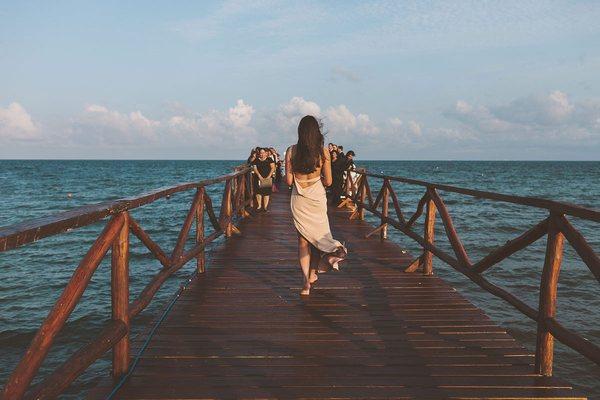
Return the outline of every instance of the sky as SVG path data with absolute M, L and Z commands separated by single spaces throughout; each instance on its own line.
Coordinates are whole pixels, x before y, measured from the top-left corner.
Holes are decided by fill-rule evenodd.
M 322 119 L 327 141 L 355 150 L 359 159 L 426 160 L 600 160 L 600 0 L 566 1 L 305 1 L 237 0 L 221 2 L 98 1 L 40 2 L 0 0 L 0 158 L 149 159 L 243 159 L 253 146 L 274 146 L 282 151 L 297 140 L 297 123 L 307 113 Z

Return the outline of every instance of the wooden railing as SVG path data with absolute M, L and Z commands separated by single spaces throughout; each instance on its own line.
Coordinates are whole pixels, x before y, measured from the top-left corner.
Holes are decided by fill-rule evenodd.
M 557 286 L 565 238 L 600 283 L 600 259 L 583 236 L 567 219 L 566 215 L 600 223 L 600 211 L 560 202 L 537 198 L 515 196 L 468 189 L 357 170 L 358 176 L 355 181 L 348 175 L 345 181 L 345 191 L 348 195 L 340 207 L 349 206 L 353 208 L 350 218 L 364 219 L 365 209 L 381 219 L 379 226 L 365 236 L 368 237 L 378 232 L 382 240 L 386 238 L 389 224 L 422 245 L 422 253 L 404 271 L 414 272 L 421 268 L 425 275 L 433 274 L 433 254 L 488 292 L 504 300 L 537 323 L 537 336 L 535 360 L 535 373 L 547 376 L 552 376 L 554 338 L 596 363 L 600 366 L 600 348 L 580 335 L 567 329 L 556 320 L 556 308 Z M 438 191 L 456 193 L 477 198 L 505 202 L 547 210 L 548 216 L 518 237 L 497 248 L 477 262 L 472 262 L 455 228 L 449 211 Z M 484 278 L 482 273 L 506 258 L 532 244 L 544 236 L 548 236 L 539 292 L 539 303 L 537 311 L 514 295 Z M 391 182 L 396 182 L 424 187 L 425 192 L 418 203 L 414 214 L 408 220 L 403 213 Z M 439 213 L 454 256 L 445 252 L 434 244 L 434 230 L 437 211 Z M 382 185 L 374 200 L 368 181 L 368 177 L 382 179 Z M 425 212 L 424 235 L 420 235 L 412 229 L 415 223 Z M 397 219 L 391 217 L 389 211 L 390 198 Z
M 130 346 L 129 336 L 131 320 L 146 307 L 164 282 L 190 260 L 196 259 L 197 272 L 202 273 L 205 269 L 205 246 L 221 235 L 229 236 L 240 231 L 234 226 L 235 218 L 248 216 L 246 208 L 252 201 L 252 191 L 250 167 L 240 166 L 232 173 L 213 179 L 183 184 L 159 190 L 141 196 L 81 207 L 51 216 L 35 219 L 0 229 L 0 253 L 52 235 L 95 223 L 107 217 L 111 217 L 100 235 L 89 249 L 33 339 L 26 352 L 10 376 L 4 387 L 3 400 L 55 398 L 93 362 L 112 349 L 112 375 L 119 378 L 129 370 Z M 96 338 L 75 353 L 40 383 L 30 388 L 31 383 L 48 353 L 56 337 L 80 299 L 92 276 L 110 248 L 111 250 L 111 288 L 112 318 Z M 148 204 L 176 193 L 191 190 L 196 191 L 172 253 L 168 254 L 155 242 L 130 214 L 129 210 Z M 152 279 L 133 302 L 129 303 L 129 242 L 131 232 L 141 241 L 161 264 L 162 268 Z M 211 199 L 206 192 L 205 187 L 225 182 L 219 217 L 215 215 Z M 185 251 L 185 245 L 194 220 L 196 224 L 195 246 Z M 214 231 L 205 236 L 204 218 L 206 212 Z

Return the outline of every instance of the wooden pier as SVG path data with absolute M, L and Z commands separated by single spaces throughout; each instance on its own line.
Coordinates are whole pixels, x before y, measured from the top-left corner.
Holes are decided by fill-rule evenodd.
M 112 216 L 105 229 L 84 258 L 4 388 L 4 399 L 54 398 L 96 359 L 113 349 L 112 379 L 107 379 L 85 398 L 104 398 L 114 390 L 114 399 L 296 398 L 402 398 L 425 399 L 458 398 L 520 398 L 576 399 L 587 397 L 552 375 L 552 349 L 554 337 L 598 363 L 599 347 L 561 326 L 555 319 L 556 284 L 564 235 L 597 277 L 598 257 L 564 217 L 569 214 L 600 222 L 600 212 L 566 204 L 541 200 L 537 207 L 549 209 L 551 217 L 476 263 L 471 262 L 452 224 L 451 218 L 436 190 L 447 190 L 484 198 L 497 196 L 499 201 L 526 202 L 532 200 L 412 181 L 406 183 L 426 186 L 426 193 L 411 218 L 405 220 L 389 178 L 363 173 L 358 183 L 347 181 L 348 197 L 343 207 L 329 210 L 334 237 L 346 241 L 351 255 L 340 272 L 323 273 L 308 298 L 299 296 L 301 276 L 297 260 L 297 243 L 289 206 L 289 191 L 285 188 L 273 195 L 269 213 L 248 214 L 252 196 L 249 169 L 244 168 L 212 180 L 180 185 L 138 197 L 84 208 L 0 229 L 0 252 Z M 98 265 L 111 247 L 113 316 L 99 335 L 40 383 L 30 387 L 32 379 Z M 538 323 L 538 345 L 534 354 L 432 272 L 432 256 L 439 258 L 491 293 L 502 298 Z M 538 311 L 485 280 L 480 274 L 503 258 L 547 234 L 549 239 Z M 130 215 L 129 210 L 185 190 L 197 190 L 173 251 L 167 254 Z M 170 274 L 195 259 L 198 272 L 152 332 L 129 339 L 129 327 Z M 128 237 L 136 235 L 163 266 L 137 299 L 128 300 Z M 423 253 L 415 258 L 385 238 L 389 227 L 395 227 L 423 246 Z M 438 210 L 457 258 L 436 248 L 432 233 Z M 220 212 L 217 216 L 204 187 L 225 183 Z M 372 197 L 366 176 L 384 180 L 380 192 Z M 424 213 L 426 223 L 423 237 L 411 230 L 412 223 Z M 380 216 L 382 224 L 375 228 L 362 219 L 365 210 Z M 205 259 L 205 246 L 221 235 L 228 237 Z M 196 221 L 191 248 L 189 235 Z
M 570 385 L 556 378 L 535 376 L 533 372 L 534 356 L 439 277 L 402 272 L 412 260 L 399 246 L 378 237 L 363 238 L 374 227 L 361 220 L 349 221 L 346 211 L 334 212 L 331 220 L 335 236 L 348 242 L 351 256 L 341 272 L 321 275 L 309 298 L 299 297 L 301 277 L 297 259 L 297 237 L 291 219 L 288 190 L 272 195 L 271 211 L 246 219 L 240 226 L 243 235 L 233 237 L 215 251 L 204 274 L 199 276 L 177 301 L 154 335 L 132 375 L 114 398 L 123 399 L 285 398 L 484 398 L 580 398 Z M 102 395 L 111 390 L 110 386 L 98 389 Z

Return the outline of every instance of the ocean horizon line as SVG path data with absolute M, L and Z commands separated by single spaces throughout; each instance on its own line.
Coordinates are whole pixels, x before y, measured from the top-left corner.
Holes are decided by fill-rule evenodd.
M 371 159 L 373 158 L 365 159 L 357 158 L 358 163 L 363 162 L 600 162 L 600 159 L 585 159 L 581 160 L 575 159 Z M 189 158 L 176 159 L 164 158 L 116 158 L 112 159 L 108 158 L 0 158 L 0 162 L 5 161 L 219 161 L 226 162 L 239 161 L 243 162 L 245 159 L 197 158 L 199 159 Z

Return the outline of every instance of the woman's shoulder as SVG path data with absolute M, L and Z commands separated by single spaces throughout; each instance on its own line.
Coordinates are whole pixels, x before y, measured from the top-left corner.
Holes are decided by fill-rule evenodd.
M 285 155 L 286 158 L 291 158 L 291 157 L 293 153 L 295 148 L 295 144 L 291 144 L 286 150 Z

